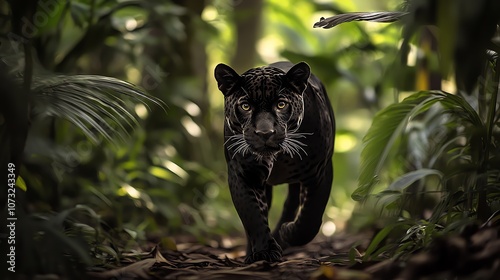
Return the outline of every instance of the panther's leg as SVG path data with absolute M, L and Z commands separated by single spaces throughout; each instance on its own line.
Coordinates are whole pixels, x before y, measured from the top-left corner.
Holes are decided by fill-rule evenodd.
M 273 190 L 273 186 L 269 184 L 266 184 L 265 189 L 266 187 L 266 199 L 268 208 L 268 212 L 270 210 L 272 203 Z
M 284 204 L 283 210 L 280 218 L 276 225 L 276 226 L 272 234 L 274 237 L 282 247 L 285 245 L 280 238 L 279 233 L 280 228 L 284 223 L 293 221 L 296 217 L 298 208 L 300 203 L 300 193 L 301 187 L 300 183 L 296 183 L 292 184 L 289 184 L 288 189 L 288 194 Z
M 333 177 L 333 172 L 331 158 L 326 165 L 323 174 L 317 178 L 312 178 L 302 183 L 302 189 L 303 201 L 296 219 L 292 222 L 289 222 L 282 225 L 279 232 L 280 241 L 283 241 L 285 245 L 298 246 L 303 245 L 311 241 L 316 235 L 321 227 L 323 214 L 330 195 Z
M 243 168 L 235 161 L 228 162 L 229 185 L 232 199 L 236 209 L 245 229 L 248 241 L 247 250 L 246 263 L 254 262 L 258 260 L 277 261 L 281 258 L 282 252 L 281 248 L 272 236 L 268 224 L 268 209 L 266 195 L 266 185 L 264 182 L 267 177 L 266 171 L 258 168 Z
M 266 184 L 265 187 L 265 193 L 267 205 L 267 210 L 265 214 L 266 217 L 268 217 L 268 213 L 270 209 L 272 202 L 272 198 L 273 192 L 272 194 L 273 188 L 273 186 L 269 184 Z M 246 255 L 248 256 L 252 254 L 252 248 L 249 243 L 249 246 L 247 248 Z M 248 234 L 247 236 L 247 240 L 250 240 Z

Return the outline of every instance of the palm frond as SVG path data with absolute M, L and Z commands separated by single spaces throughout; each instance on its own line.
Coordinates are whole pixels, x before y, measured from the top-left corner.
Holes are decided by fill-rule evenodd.
M 51 116 L 66 119 L 79 128 L 94 142 L 98 142 L 99 135 L 111 142 L 116 139 L 124 139 L 137 124 L 137 118 L 135 114 L 131 113 L 130 104 L 140 102 L 145 104 L 149 101 L 163 108 L 164 104 L 156 98 L 146 94 L 137 87 L 129 83 L 115 78 L 93 75 L 77 75 L 71 76 L 58 75 L 54 76 L 34 76 L 31 93 L 34 113 L 47 116 Z
M 326 18 L 322 18 L 312 26 L 315 28 L 320 28 L 328 29 L 336 26 L 343 23 L 355 21 L 385 22 L 385 23 L 398 21 L 409 13 L 403 12 L 394 11 L 390 12 L 385 11 L 381 12 L 357 12 L 341 14 Z
M 393 149 L 396 141 L 401 135 L 410 120 L 417 115 L 427 110 L 438 101 L 444 108 L 443 113 L 448 113 L 453 117 L 469 123 L 476 127 L 483 126 L 479 117 L 472 107 L 462 98 L 458 96 L 438 91 L 427 91 L 414 94 L 404 100 L 400 103 L 393 104 L 382 110 L 376 115 L 371 126 L 363 140 L 364 147 L 361 153 L 361 167 L 359 179 L 359 186 L 352 195 L 353 199 L 358 200 L 363 200 L 372 190 L 384 166 L 390 151 Z

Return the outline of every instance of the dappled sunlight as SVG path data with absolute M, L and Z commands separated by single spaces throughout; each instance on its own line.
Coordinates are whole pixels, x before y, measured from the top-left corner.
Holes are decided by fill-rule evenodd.
M 1 162 L 8 166 L 8 199 L 3 216 L 9 216 L 9 264 L 19 278 L 79 279 L 91 275 L 104 280 L 126 274 L 132 278 L 211 278 L 308 279 L 380 279 L 461 278 L 494 279 L 498 271 L 500 194 L 499 105 L 500 2 L 496 0 L 474 1 L 393 0 L 381 1 L 284 0 L 142 1 L 33 1 L 27 6 L 18 1 L 6 1 L 0 8 L 4 38 L 0 40 L 0 120 Z M 306 111 L 297 123 L 297 102 L 287 99 L 289 90 L 298 99 L 299 81 L 306 82 L 309 70 L 324 86 L 335 115 L 335 144 L 332 159 L 334 172 L 329 197 L 320 197 L 310 189 L 309 178 L 328 183 L 331 177 L 323 166 L 313 167 L 308 160 L 331 151 L 313 140 L 329 134 L 329 125 L 312 126 Z M 288 158 L 264 145 L 262 158 L 255 157 L 259 148 L 253 144 L 246 154 L 246 141 L 259 134 L 272 135 L 281 130 L 240 129 L 237 118 L 246 114 L 264 116 L 289 129 L 286 140 L 309 153 L 301 153 L 302 164 L 296 164 L 296 158 L 284 164 L 269 161 Z M 307 62 L 300 67 L 264 90 L 278 99 L 256 106 L 246 80 L 223 67 L 214 68 L 223 62 L 239 73 L 278 61 Z M 281 246 L 293 240 L 283 234 L 301 232 L 303 213 L 315 213 L 317 237 L 306 245 L 286 248 L 282 253 L 269 239 L 258 241 L 251 237 L 253 231 L 265 236 L 279 223 L 284 208 L 288 210 L 282 221 L 301 221 L 274 236 Z M 285 184 L 273 186 L 271 208 L 265 210 L 268 182 L 284 182 L 287 176 L 295 190 Z M 247 238 L 253 239 L 248 262 L 267 260 L 263 262 L 245 263 Z M 238 109 L 233 112 L 223 107 L 226 100 Z M 311 90 L 306 90 L 305 104 L 311 104 Z M 239 183 L 239 188 L 230 190 L 228 181 Z M 290 129 L 301 122 L 294 136 Z M 281 153 L 291 148 L 283 144 Z M 231 151 L 242 152 L 232 158 Z
M 125 27 L 127 30 L 128 31 L 132 31 L 138 27 L 138 21 L 136 19 L 132 18 L 125 20 Z
M 201 18 L 206 21 L 213 21 L 218 19 L 219 15 L 218 11 L 217 10 L 214 6 L 208 5 L 210 6 L 205 7 L 201 15 Z
M 133 83 L 135 84 L 139 84 L 142 77 L 140 72 L 136 67 L 129 65 L 127 65 L 126 70 L 127 79 Z
M 169 160 L 164 160 L 163 162 L 163 166 L 178 176 L 183 179 L 187 179 L 189 175 L 184 169 L 175 163 Z
M 163 147 L 163 152 L 164 152 L 166 156 L 171 157 L 173 157 L 177 155 L 177 150 L 174 146 L 170 145 L 165 145 L 164 149 Z
M 189 134 L 194 137 L 199 137 L 202 135 L 202 131 L 199 125 L 195 122 L 188 116 L 183 116 L 180 121 L 181 123 Z
M 171 145 L 167 145 L 169 144 L 165 145 L 163 149 L 163 153 L 167 156 L 171 158 L 177 155 L 177 151 L 175 147 Z
M 156 211 L 156 207 L 148 194 L 144 193 L 140 190 L 137 189 L 130 185 L 126 184 L 123 184 L 117 192 L 118 195 L 123 196 L 128 196 L 133 199 L 135 204 L 140 207 L 144 206 L 148 209 L 152 211 Z
M 330 221 L 325 221 L 327 222 L 324 222 L 321 228 L 321 230 L 322 234 L 328 237 L 333 235 L 336 231 L 336 225 L 334 222 Z
M 281 37 L 276 34 L 270 34 L 258 40 L 257 46 L 257 50 L 262 58 L 266 63 L 272 63 L 278 61 L 283 60 L 280 54 L 281 49 L 284 47 L 284 43 Z
M 187 101 L 184 106 L 184 108 L 188 114 L 189 114 L 193 117 L 196 117 L 200 115 L 201 114 L 201 110 L 199 106 L 195 103 L 193 102 Z
M 123 185 L 122 185 L 118 193 L 120 195 L 127 195 L 133 198 L 138 199 L 141 197 L 141 193 L 138 190 L 131 186 L 127 184 Z
M 335 141 L 335 152 L 338 153 L 343 153 L 352 151 L 358 144 L 358 140 L 356 136 L 351 134 L 347 134 L 343 133 L 345 134 L 337 134 Z
M 367 131 L 371 124 L 370 116 L 372 113 L 367 110 L 363 109 L 358 109 L 354 111 L 343 115 L 339 117 L 338 122 L 338 126 L 337 130 L 345 129 L 348 131 L 352 131 L 358 133 L 363 134 Z
M 135 105 L 135 112 L 139 118 L 140 117 L 142 119 L 146 119 L 149 113 L 147 108 L 144 104 L 140 104 L 140 103 Z
M 341 207 L 337 206 L 330 206 L 326 208 L 325 214 L 330 220 L 331 221 L 335 223 L 335 232 L 343 232 L 346 227 L 347 222 L 348 222 L 352 215 L 355 205 L 354 201 L 350 200 L 352 201 L 347 201 L 342 204 Z M 334 187 L 336 187 L 335 184 Z

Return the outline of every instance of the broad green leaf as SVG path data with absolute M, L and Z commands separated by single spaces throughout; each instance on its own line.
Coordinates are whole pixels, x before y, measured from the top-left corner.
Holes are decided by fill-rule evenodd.
M 432 175 L 437 175 L 440 179 L 441 177 L 442 179 L 443 175 L 440 171 L 433 169 L 421 169 L 413 171 L 412 171 L 405 174 L 401 176 L 392 183 L 388 188 L 388 190 L 397 191 L 402 192 L 403 191 L 409 186 L 415 182 L 425 177 Z
M 443 96 L 441 95 L 432 94 L 432 92 L 419 92 L 407 98 L 400 103 L 393 104 L 382 110 L 376 115 L 371 126 L 363 140 L 364 147 L 361 153 L 361 169 L 359 179 L 359 187 L 352 195 L 353 199 L 358 200 L 365 198 L 371 191 L 377 177 L 378 177 L 397 138 L 400 137 L 407 125 L 409 120 L 416 115 L 426 110 L 435 103 Z
M 385 190 L 377 194 L 377 197 L 379 197 L 379 199 L 377 203 L 379 203 L 383 205 L 388 209 L 393 207 L 396 203 L 395 202 L 399 200 L 402 196 L 403 193 L 400 191 L 389 190 Z
M 359 186 L 352 195 L 352 199 L 359 200 L 365 199 L 368 194 L 370 194 L 375 183 L 388 159 L 389 153 L 393 149 L 397 139 L 401 136 L 411 119 L 419 114 L 424 112 L 429 109 L 432 105 L 438 102 L 444 107 L 443 115 L 446 112 L 456 119 L 472 124 L 477 129 L 482 132 L 484 126 L 476 111 L 462 97 L 447 93 L 438 91 L 425 91 L 416 93 L 405 99 L 400 103 L 393 104 L 382 110 L 376 115 L 371 126 L 363 140 L 364 147 L 361 153 L 361 169 L 359 179 Z
M 468 122 L 472 125 L 479 129 L 485 126 L 484 125 L 479 115 L 469 103 L 463 98 L 457 95 L 444 93 L 440 93 L 436 92 L 435 94 L 441 95 L 440 102 L 443 107 L 444 107 L 446 112 L 459 119 Z

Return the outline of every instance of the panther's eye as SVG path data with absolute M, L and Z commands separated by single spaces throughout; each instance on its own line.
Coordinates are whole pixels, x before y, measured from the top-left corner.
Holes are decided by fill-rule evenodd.
M 251 107 L 250 106 L 248 103 L 243 103 L 240 105 L 243 110 L 245 111 L 249 111 Z
M 283 101 L 281 101 L 277 103 L 277 107 L 278 109 L 282 109 L 286 107 L 287 103 Z

